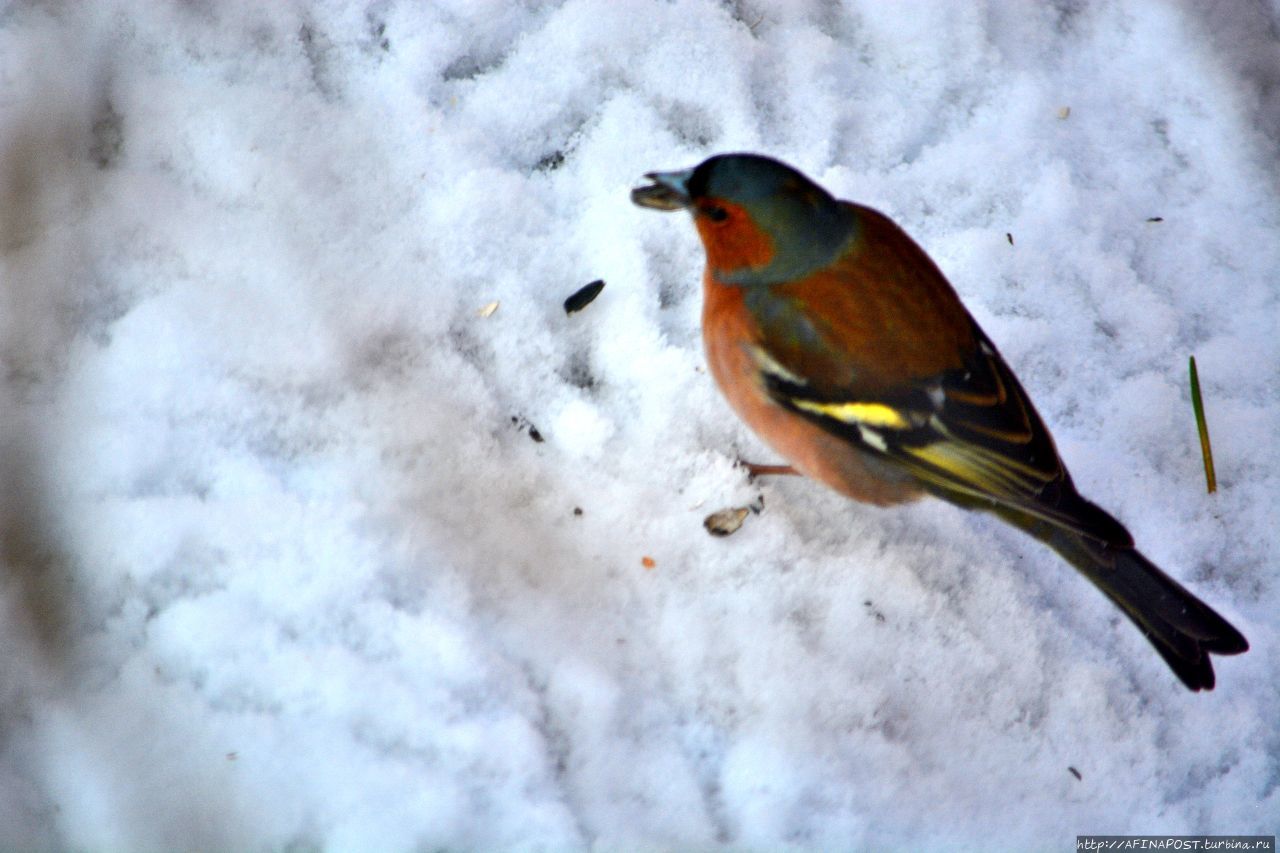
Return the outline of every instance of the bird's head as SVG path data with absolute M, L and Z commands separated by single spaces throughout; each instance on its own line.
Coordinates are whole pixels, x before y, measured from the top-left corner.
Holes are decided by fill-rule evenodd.
M 829 264 L 847 243 L 854 231 L 854 212 L 802 174 L 777 160 L 754 154 L 716 155 L 690 170 L 647 173 L 652 184 L 632 190 L 631 198 L 637 205 L 663 210 L 689 209 L 705 248 L 710 270 L 719 281 L 735 284 L 771 284 L 800 278 Z

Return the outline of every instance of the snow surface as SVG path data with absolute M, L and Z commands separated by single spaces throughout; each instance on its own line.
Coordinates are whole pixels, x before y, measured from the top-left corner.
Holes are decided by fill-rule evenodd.
M 1280 9 L 1253 2 L 1127 0 L 1076 3 L 625 0 L 272 3 L 95 1 L 0 4 L 0 849 L 120 850 L 1070 849 L 1077 833 L 1275 832 L 1280 825 L 1280 523 Z M 732 149 L 765 152 L 793 163 L 836 193 L 885 210 L 927 246 L 1030 389 L 1083 490 L 1126 521 L 1147 553 L 1242 627 L 1253 651 L 1218 663 L 1215 693 L 1189 694 L 1124 618 L 1054 555 L 996 522 L 932 501 L 886 511 L 857 505 L 793 477 L 749 485 L 733 460 L 773 461 L 723 404 L 703 368 L 698 327 L 701 250 L 686 217 L 636 209 L 627 196 L 644 171 L 685 167 Z M 1221 490 L 1206 495 L 1186 376 L 1194 353 L 1204 386 Z M 707 536 L 703 516 L 764 497 L 766 509 L 728 539 Z M 596 277 L 608 286 L 586 310 L 566 316 L 562 300 Z

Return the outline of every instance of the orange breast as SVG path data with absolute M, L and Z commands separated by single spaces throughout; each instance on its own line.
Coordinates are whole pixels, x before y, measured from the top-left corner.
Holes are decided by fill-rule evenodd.
M 749 347 L 761 341 L 758 327 L 743 302 L 742 287 L 717 283 L 708 272 L 704 277 L 703 338 L 710 371 L 733 409 L 765 442 L 802 473 L 856 500 L 882 505 L 911 501 L 923 494 L 910 477 L 901 470 L 862 451 L 854 445 L 828 433 L 799 416 L 773 403 L 764 389 Z

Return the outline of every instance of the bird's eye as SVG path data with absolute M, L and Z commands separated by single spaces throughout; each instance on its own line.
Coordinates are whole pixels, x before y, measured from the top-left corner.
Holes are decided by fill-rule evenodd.
M 712 222 L 724 222 L 728 217 L 728 213 L 724 208 L 717 206 L 709 206 L 704 209 L 704 213 Z

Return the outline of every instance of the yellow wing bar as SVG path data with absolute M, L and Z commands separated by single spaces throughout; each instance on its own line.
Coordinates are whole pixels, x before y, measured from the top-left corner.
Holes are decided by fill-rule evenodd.
M 888 405 L 880 403 L 858 402 L 822 403 L 801 399 L 793 399 L 793 404 L 799 409 L 846 423 L 876 428 L 899 429 L 909 429 L 914 425 L 899 411 Z

